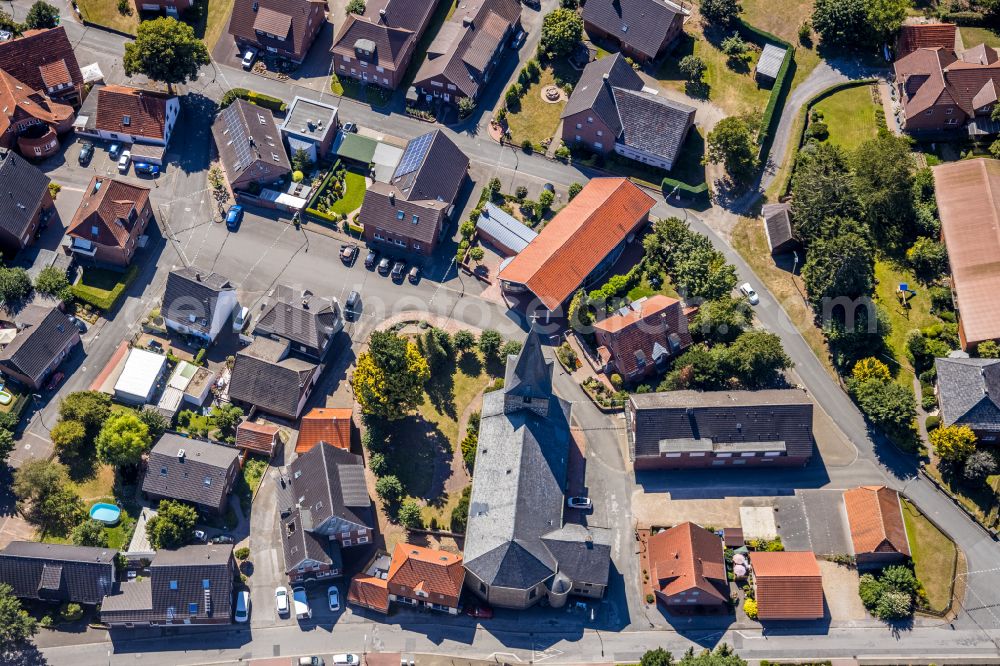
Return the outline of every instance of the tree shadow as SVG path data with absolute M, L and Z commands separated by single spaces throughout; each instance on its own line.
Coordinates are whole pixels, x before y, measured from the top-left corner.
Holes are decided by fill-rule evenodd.
M 458 363 L 458 369 L 465 375 L 473 377 L 477 376 L 483 371 L 483 363 L 479 356 L 473 352 L 465 352 L 460 357 Z
M 703 101 L 709 100 L 711 95 L 711 87 L 707 82 L 699 80 L 700 81 L 689 81 L 685 82 L 685 94 L 691 98 Z
M 413 415 L 390 424 L 386 435 L 385 452 L 388 474 L 395 475 L 400 481 L 406 495 L 423 499 L 431 503 L 443 499 L 445 482 L 450 474 L 451 445 L 437 425 L 418 415 Z M 441 473 L 446 465 L 449 471 Z
M 0 663 L 10 666 L 43 666 L 49 663 L 45 657 L 38 649 L 35 645 L 29 642 L 24 642 L 12 645 L 4 645 L 0 650 Z
M 83 447 L 84 451 L 79 455 L 58 460 L 67 466 L 67 471 L 71 480 L 79 484 L 94 478 L 97 472 L 99 463 L 94 446 L 92 442 L 88 442 Z

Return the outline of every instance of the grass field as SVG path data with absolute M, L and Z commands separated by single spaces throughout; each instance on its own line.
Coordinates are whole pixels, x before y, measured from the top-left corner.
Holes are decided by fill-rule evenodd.
M 806 44 L 798 42 L 798 26 L 811 17 L 813 6 L 812 0 L 743 0 L 743 19 L 753 26 L 771 33 L 795 46 L 795 61 L 796 67 L 791 85 L 792 89 L 807 77 L 820 62 L 820 58 L 816 51 L 816 43 L 815 39 Z
M 130 1 L 130 14 L 123 14 L 118 11 L 118 0 L 77 0 L 77 5 L 84 20 L 119 31 L 134 35 L 140 20 L 139 15 Z
M 868 139 L 874 138 L 877 134 L 878 128 L 875 114 L 881 110 L 872 102 L 871 85 L 861 85 L 836 92 L 815 104 L 813 108 L 823 114 L 823 120 L 829 127 L 829 142 L 835 143 L 848 150 L 852 150 Z
M 541 89 L 558 81 L 575 83 L 580 73 L 565 64 L 557 67 L 548 63 L 542 68 L 538 81 L 529 85 L 520 100 L 518 108 L 514 111 L 508 110 L 507 122 L 514 144 L 519 145 L 527 138 L 537 150 L 542 150 L 542 142 L 553 137 L 558 126 L 561 114 L 566 104 L 565 99 L 555 103 L 544 102 L 541 97 Z
M 437 0 L 437 6 L 422 37 L 418 42 L 409 65 L 400 84 L 397 88 L 404 91 L 411 85 L 419 69 L 425 58 L 428 49 L 444 23 L 454 12 L 459 0 Z
M 348 170 L 345 175 L 345 191 L 344 196 L 339 199 L 330 207 L 329 212 L 335 214 L 348 214 L 360 208 L 363 201 L 366 189 L 365 178 L 361 175 L 352 171 Z
M 208 4 L 206 24 L 202 38 L 210 52 L 218 42 L 223 32 L 225 32 L 232 9 L 235 0 L 207 0 Z
M 1000 34 L 986 27 L 961 26 L 960 31 L 963 43 L 966 48 L 970 48 L 984 43 L 988 46 L 995 48 L 1000 47 Z
M 904 522 L 907 532 L 916 575 L 926 591 L 928 605 L 933 611 L 942 612 L 948 609 L 951 604 L 953 586 L 956 570 L 956 546 L 948 537 L 939 530 L 910 503 L 906 499 L 902 500 Z
M 897 266 L 883 259 L 876 260 L 875 275 L 878 283 L 876 289 L 876 302 L 884 308 L 890 319 L 891 331 L 885 340 L 897 364 L 892 370 L 901 369 L 896 375 L 897 382 L 907 388 L 912 388 L 913 369 L 906 357 L 906 337 L 911 330 L 925 327 L 941 321 L 930 313 L 931 304 L 927 289 L 916 282 L 916 278 L 909 270 Z M 897 295 L 897 288 L 900 283 L 906 283 L 917 293 L 908 299 L 906 308 L 903 307 Z

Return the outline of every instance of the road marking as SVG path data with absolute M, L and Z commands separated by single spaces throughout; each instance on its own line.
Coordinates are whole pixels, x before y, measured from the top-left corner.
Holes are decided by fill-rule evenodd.
M 492 658 L 496 661 L 499 661 L 498 657 L 509 657 L 518 662 L 523 664 L 523 660 L 517 655 L 513 653 L 505 652 L 494 652 L 486 656 L 486 660 Z

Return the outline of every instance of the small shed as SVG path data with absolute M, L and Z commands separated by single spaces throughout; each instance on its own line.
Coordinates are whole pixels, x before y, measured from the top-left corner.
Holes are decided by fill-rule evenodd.
M 143 144 L 133 144 L 130 150 L 133 161 L 138 162 L 143 162 L 160 166 L 164 165 L 164 160 L 166 149 L 164 146 L 149 145 Z
M 157 385 L 165 370 L 167 361 L 166 357 L 144 349 L 132 348 L 129 352 L 122 372 L 114 386 L 114 398 L 123 403 L 135 405 L 142 405 L 150 402 Z
M 787 50 L 772 44 L 766 44 L 762 52 L 755 68 L 755 77 L 769 81 L 775 81 L 779 71 L 786 55 Z
M 538 234 L 518 220 L 500 208 L 491 203 L 487 203 L 476 223 L 476 228 L 479 235 L 507 256 L 515 255 L 521 252 Z
M 764 222 L 764 228 L 771 254 L 774 255 L 792 251 L 799 244 L 794 236 L 790 216 L 790 204 L 785 203 L 763 205 L 762 214 Z

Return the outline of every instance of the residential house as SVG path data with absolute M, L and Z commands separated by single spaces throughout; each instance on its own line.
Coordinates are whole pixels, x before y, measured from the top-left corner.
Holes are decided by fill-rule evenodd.
M 69 240 L 67 249 L 81 259 L 86 258 L 96 263 L 122 267 L 129 266 L 150 221 L 153 217 L 149 194 L 150 188 L 104 176 L 94 176 L 88 186 L 67 230 Z
M 904 562 L 911 554 L 899 495 L 895 490 L 882 486 L 862 486 L 844 491 L 844 499 L 855 557 L 858 568 L 877 567 Z
M 207 343 L 213 342 L 221 331 L 229 324 L 231 315 L 238 305 L 236 289 L 228 279 L 218 274 L 191 267 L 172 270 L 168 275 L 160 312 L 167 328 L 180 334 L 193 336 Z
M 12 541 L 0 551 L 0 583 L 11 586 L 13 595 L 18 598 L 42 601 L 97 605 L 112 590 L 116 580 L 115 563 L 117 553 L 114 549 L 22 541 Z
M 625 404 L 626 429 L 629 447 L 635 470 L 673 469 L 699 467 L 758 466 L 802 466 L 808 462 L 813 452 L 812 422 L 813 404 L 803 391 L 796 389 L 773 389 L 758 391 L 674 391 L 630 395 Z
M 310 450 L 316 445 L 322 442 L 347 451 L 351 451 L 352 413 L 352 408 L 314 408 L 301 418 L 295 452 L 301 454 Z
M 942 426 L 967 426 L 973 430 L 979 442 L 989 445 L 996 444 L 1000 435 L 1000 360 L 981 358 L 936 358 L 935 363 L 937 378 L 937 389 Z
M 668 360 L 675 357 L 693 343 L 688 327 L 688 313 L 679 300 L 658 294 L 649 297 L 638 299 L 617 313 L 593 324 L 598 347 L 597 351 L 606 373 L 616 373 L 628 382 L 665 370 Z
M 438 129 L 412 139 L 408 144 L 389 182 L 374 182 L 366 192 L 360 212 L 360 220 L 364 226 L 366 241 L 389 252 L 407 254 L 416 259 L 430 257 L 446 229 L 458 194 L 467 179 L 469 160 L 447 135 Z
M 465 574 L 461 556 L 450 552 L 404 543 L 397 543 L 391 559 L 383 553 L 376 554 L 365 571 L 355 576 L 351 581 L 347 598 L 349 603 L 388 614 L 390 601 L 414 608 L 434 610 L 457 616 Z
M 0 69 L 14 79 L 22 83 L 24 87 L 43 94 L 56 103 L 78 107 L 83 97 L 83 76 L 77 61 L 73 47 L 63 26 L 47 29 L 25 31 L 21 37 L 0 42 Z
M 690 522 L 686 522 L 649 536 L 647 544 L 650 577 L 654 584 L 654 593 L 657 599 L 673 612 L 691 609 L 704 610 L 720 610 L 727 607 L 729 600 L 729 585 L 724 557 L 722 540 L 712 532 Z
M 997 100 L 1000 83 L 1000 64 L 997 50 L 983 43 L 964 50 L 956 50 L 953 39 L 950 45 L 922 47 L 898 58 L 894 63 L 894 83 L 903 107 L 905 131 L 918 133 L 957 130 L 969 122 L 969 132 L 974 135 L 996 132 L 990 117 Z M 928 39 L 933 42 L 948 42 L 943 34 Z
M 221 514 L 225 512 L 229 496 L 240 468 L 239 453 L 235 448 L 167 433 L 162 435 L 150 452 L 142 485 L 143 494 L 153 500 L 167 499 L 182 501 L 208 513 Z
M 281 141 L 281 136 L 270 110 L 252 104 L 238 98 L 218 114 L 212 126 L 212 131 L 221 161 L 232 189 L 245 191 L 255 184 L 259 186 L 274 183 L 291 173 L 291 166 Z
M 288 59 L 297 64 L 302 63 L 318 33 L 326 22 L 327 3 L 322 0 L 237 0 L 234 4 L 227 32 L 234 38 L 241 55 L 251 47 L 263 54 L 265 53 Z
M 771 620 L 816 620 L 825 617 L 824 598 L 821 573 L 814 553 L 806 552 L 785 551 L 781 552 L 753 552 L 750 561 L 753 573 L 753 586 L 758 609 L 758 619 L 763 622 Z
M 17 148 L 23 156 L 33 159 L 43 159 L 56 153 L 60 149 L 59 137 L 72 130 L 74 112 L 71 106 L 53 101 L 43 92 L 34 89 L 15 78 L 7 70 L 0 69 L 0 104 L 2 108 L 0 115 L 0 147 L 7 149 Z
M 342 311 L 337 300 L 317 297 L 308 291 L 297 291 L 288 286 L 279 284 L 268 295 L 268 300 L 254 330 L 254 335 L 287 341 L 292 355 L 321 364 L 325 362 L 333 340 L 342 329 L 344 324 Z
M 669 0 L 588 0 L 582 11 L 585 30 L 592 38 L 605 39 L 617 44 L 624 54 L 639 62 L 648 62 L 664 54 L 682 31 L 684 21 L 690 14 L 689 10 Z
M 43 219 L 47 219 L 54 209 L 54 204 L 48 188 L 50 180 L 43 172 L 12 151 L 0 155 L 0 251 L 12 254 L 32 244 L 41 226 Z
M 95 132 L 98 138 L 102 140 L 154 145 L 166 147 L 180 113 L 179 97 L 158 92 L 117 85 L 105 85 L 97 89 Z
M 776 255 L 788 252 L 798 247 L 799 243 L 795 237 L 791 221 L 791 207 L 789 203 L 778 203 L 774 204 L 765 204 L 762 208 L 762 213 L 765 234 L 771 254 Z
M 239 449 L 248 452 L 261 454 L 269 458 L 273 456 L 280 438 L 280 430 L 277 425 L 266 423 L 258 423 L 250 421 L 243 421 L 238 425 L 235 446 Z
M 498 276 L 504 291 L 514 294 L 530 292 L 549 313 L 557 312 L 578 288 L 585 288 L 602 277 L 613 266 L 637 231 L 648 222 L 649 213 L 656 201 L 627 178 L 592 178 L 576 197 L 560 210 L 526 248 L 500 269 Z
M 418 43 L 427 27 L 437 4 L 438 0 L 367 0 L 364 14 L 348 14 L 331 48 L 334 70 L 338 77 L 348 78 L 394 90 L 402 80 Z
M 101 622 L 113 628 L 130 628 L 148 626 L 193 625 L 215 625 L 232 623 L 234 570 L 233 545 L 214 544 L 188 545 L 175 550 L 159 549 L 148 567 L 148 575 L 121 583 L 119 591 L 106 597 L 101 607 Z
M 6 379 L 15 381 L 35 392 L 41 390 L 47 379 L 80 342 L 80 334 L 76 327 L 59 308 L 30 304 L 20 310 L 14 317 L 16 332 L 13 340 L 7 343 L 0 352 L 0 371 Z
M 464 551 L 467 587 L 476 596 L 498 607 L 525 609 L 545 598 L 552 607 L 564 607 L 569 594 L 602 599 L 608 582 L 612 530 L 564 522 L 570 437 L 569 429 L 571 405 L 553 393 L 552 362 L 545 359 L 538 331 L 532 328 L 519 355 L 507 359 L 504 389 L 484 394 Z
M 179 18 L 181 14 L 193 6 L 196 0 L 134 0 L 136 12 L 165 12 L 168 17 Z
M 902 58 L 921 48 L 940 48 L 948 50 L 956 50 L 957 25 L 942 23 L 917 23 L 901 25 L 896 42 L 896 59 Z
M 1000 340 L 1000 311 L 995 306 L 996 294 L 1000 292 L 1000 264 L 993 260 L 1000 252 L 1000 236 L 996 233 L 1000 224 L 1000 160 L 978 158 L 942 164 L 933 168 L 935 191 L 942 237 L 947 249 L 951 271 L 951 284 L 958 316 L 959 336 L 963 350 L 974 351 L 979 343 L 988 340 Z
M 387 553 L 377 552 L 361 572 L 352 578 L 348 589 L 347 602 L 353 605 L 386 614 L 389 612 L 390 603 L 388 588 L 388 577 L 391 564 L 391 557 Z
M 284 493 L 279 493 L 279 505 L 282 510 L 282 531 L 285 560 L 285 571 L 293 583 L 342 575 L 341 548 L 370 544 L 374 535 L 375 518 L 365 481 L 363 460 L 360 456 L 321 442 L 296 458 L 287 468 L 287 478 L 280 482 Z
M 674 167 L 695 117 L 695 108 L 659 96 L 645 88 L 640 77 L 619 53 L 589 63 L 584 69 L 562 113 L 562 138 L 569 145 L 579 145 L 600 154 L 614 153 L 636 161 L 666 170 Z
M 429 101 L 436 98 L 456 105 L 461 99 L 468 98 L 475 102 L 498 64 L 510 39 L 520 28 L 521 5 L 519 0 L 472 0 L 462 4 L 441 28 L 428 48 L 426 59 L 422 62 L 414 80 L 415 89 Z
M 288 146 L 288 154 L 294 158 L 298 150 L 304 150 L 308 155 L 311 162 L 315 163 L 328 156 L 332 143 L 338 132 L 338 108 L 322 102 L 296 96 L 289 108 L 284 121 L 279 129 Z
M 228 389 L 230 399 L 256 408 L 260 411 L 280 417 L 291 419 L 298 418 L 321 372 L 320 366 L 290 355 L 290 343 L 286 340 L 276 340 L 257 336 L 252 344 L 237 353 Z

